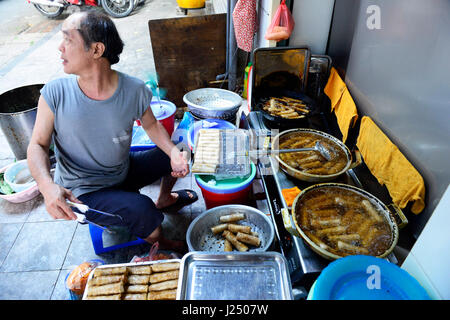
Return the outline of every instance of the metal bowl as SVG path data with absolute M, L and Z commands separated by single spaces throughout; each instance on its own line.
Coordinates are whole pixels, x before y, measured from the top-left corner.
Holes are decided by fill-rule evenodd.
M 186 235 L 189 251 L 224 252 L 224 243 L 222 234 L 214 235 L 210 228 L 222 223 L 218 221 L 220 216 L 235 213 L 244 213 L 245 219 L 238 222 L 239 224 L 251 226 L 252 231 L 257 232 L 261 242 L 260 247 L 256 248 L 249 245 L 249 252 L 267 251 L 271 245 L 274 237 L 274 228 L 271 220 L 262 212 L 252 207 L 241 205 L 225 205 L 210 209 L 201 214 L 193 220 L 188 229 Z
M 235 116 L 242 103 L 242 98 L 237 94 L 229 90 L 214 88 L 204 88 L 191 91 L 184 95 L 183 100 L 187 105 L 189 110 L 194 116 L 205 119 L 210 118 L 229 120 L 233 119 Z

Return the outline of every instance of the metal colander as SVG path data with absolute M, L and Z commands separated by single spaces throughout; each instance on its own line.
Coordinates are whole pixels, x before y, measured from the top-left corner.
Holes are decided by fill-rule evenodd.
M 229 90 L 214 88 L 203 88 L 201 89 L 193 90 L 184 95 L 183 100 L 187 105 L 191 113 L 195 116 L 206 119 L 209 118 L 215 118 L 227 120 L 233 119 L 242 103 L 242 98 L 237 94 Z
M 238 222 L 238 224 L 250 226 L 253 231 L 258 233 L 258 236 L 261 241 L 261 245 L 257 248 L 249 245 L 249 252 L 258 252 L 267 251 L 271 246 L 274 236 L 274 228 L 271 220 L 262 212 L 255 208 L 243 205 L 224 205 L 207 210 L 192 221 L 186 233 L 187 243 L 190 251 L 219 252 L 224 252 L 224 241 L 221 234 L 214 235 L 210 228 L 222 223 L 218 221 L 220 216 L 235 213 L 244 213 L 245 219 Z

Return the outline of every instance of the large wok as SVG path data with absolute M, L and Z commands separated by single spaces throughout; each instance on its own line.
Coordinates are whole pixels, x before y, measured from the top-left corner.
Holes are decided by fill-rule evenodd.
M 297 129 L 292 129 L 281 132 L 277 135 L 276 135 L 272 141 L 272 150 L 277 150 L 279 147 L 279 142 L 280 138 L 286 135 L 296 132 L 300 132 L 311 133 L 326 139 L 332 141 L 338 145 L 345 153 L 347 157 L 347 163 L 345 167 L 340 171 L 336 173 L 327 175 L 321 175 L 313 174 L 301 171 L 292 167 L 286 163 L 280 158 L 279 154 L 275 154 L 275 158 L 278 162 L 283 171 L 287 174 L 295 178 L 303 181 L 312 182 L 325 182 L 333 180 L 348 170 L 353 168 L 360 164 L 361 159 L 356 159 L 358 160 L 352 163 L 352 156 L 350 151 L 345 144 L 338 139 L 324 132 L 312 129 L 300 128 L 295 128 Z
M 359 188 L 349 185 L 337 183 L 323 183 L 311 186 L 303 190 L 295 199 L 292 206 L 292 216 L 295 227 L 298 233 L 314 251 L 324 258 L 331 260 L 342 258 L 339 255 L 332 253 L 321 247 L 309 238 L 305 233 L 302 228 L 301 222 L 297 220 L 297 215 L 302 198 L 308 193 L 317 189 L 322 189 L 330 187 L 338 187 L 353 191 L 364 197 L 379 209 L 386 219 L 390 227 L 392 234 L 392 242 L 388 249 L 382 254 L 377 257 L 384 258 L 392 252 L 397 243 L 399 236 L 399 229 L 394 216 L 385 204 L 371 194 Z M 406 223 L 408 222 L 402 221 Z
M 318 111 L 316 105 L 313 99 L 301 93 L 297 93 L 286 91 L 277 91 L 271 92 L 269 89 L 264 97 L 262 97 L 256 106 L 256 109 L 260 111 L 267 126 L 273 129 L 282 128 L 280 129 L 300 128 L 308 126 L 308 117 L 315 115 Z M 291 119 L 285 118 L 278 116 L 273 115 L 263 109 L 264 102 L 270 100 L 271 97 L 281 97 L 286 96 L 292 98 L 302 100 L 307 107 L 310 111 L 307 115 L 303 115 L 297 119 Z

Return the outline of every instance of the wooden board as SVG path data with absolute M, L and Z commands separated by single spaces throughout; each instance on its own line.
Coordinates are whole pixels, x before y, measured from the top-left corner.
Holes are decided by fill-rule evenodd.
M 153 20 L 148 21 L 151 42 L 156 70 L 159 77 L 159 87 L 167 90 L 166 99 L 174 103 L 177 107 L 177 117 L 181 117 L 186 106 L 182 98 L 187 92 L 200 88 L 217 86 L 208 83 L 216 80 L 216 76 L 226 72 L 226 14 L 215 14 L 211 15 Z M 227 89 L 226 82 L 222 88 Z

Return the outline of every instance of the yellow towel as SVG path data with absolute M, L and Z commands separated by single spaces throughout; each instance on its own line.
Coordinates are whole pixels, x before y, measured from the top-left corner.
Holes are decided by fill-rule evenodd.
M 356 106 L 345 84 L 340 77 L 336 70 L 332 68 L 329 79 L 325 88 L 324 91 L 331 100 L 331 111 L 334 111 L 337 119 L 338 125 L 342 134 L 342 140 L 345 144 L 346 139 L 347 140 L 349 128 L 355 126 L 358 116 Z
M 340 77 L 338 73 L 334 67 L 332 67 L 328 81 L 324 89 L 325 94 L 330 98 L 331 102 L 331 110 L 333 111 L 336 106 L 339 102 L 346 87 L 345 83 Z
M 346 88 L 343 93 L 340 101 L 334 110 L 337 119 L 338 125 L 343 136 L 341 140 L 345 143 L 346 139 L 347 140 L 349 128 L 355 125 L 358 118 L 358 114 L 357 111 L 356 106 L 347 88 Z
M 410 211 L 416 214 L 420 213 L 425 207 L 425 187 L 423 178 L 419 173 L 399 150 L 368 116 L 364 116 L 361 121 L 360 132 L 357 141 L 357 145 L 362 155 L 367 166 L 373 175 L 377 178 L 379 183 L 386 186 L 394 203 L 401 208 L 405 208 L 409 201 L 414 201 Z

